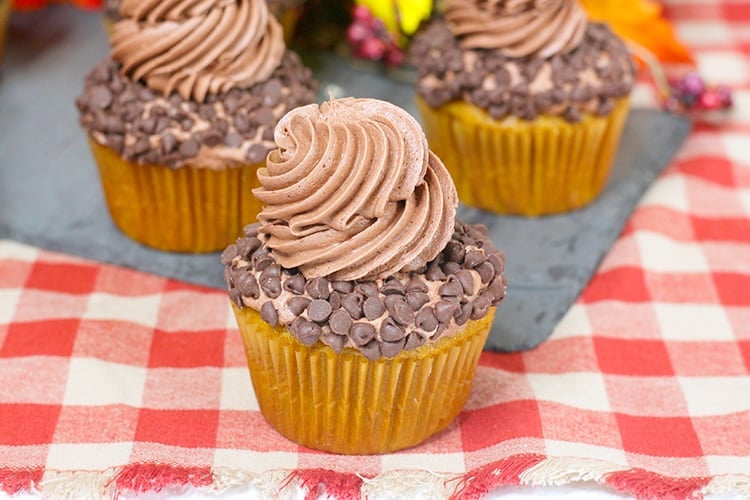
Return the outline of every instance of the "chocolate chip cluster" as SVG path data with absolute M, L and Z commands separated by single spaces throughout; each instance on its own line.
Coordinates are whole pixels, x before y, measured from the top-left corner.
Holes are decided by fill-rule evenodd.
M 585 36 L 580 45 L 570 52 L 543 59 L 533 57 L 507 58 L 498 50 L 475 49 L 463 50 L 445 22 L 438 20 L 430 24 L 410 45 L 410 58 L 417 68 L 419 77 L 417 92 L 430 105 L 437 108 L 451 101 L 463 99 L 485 109 L 495 120 L 511 115 L 526 120 L 533 120 L 540 114 L 559 115 L 571 122 L 580 122 L 582 111 L 588 110 L 603 116 L 613 109 L 615 99 L 626 96 L 632 88 L 634 71 L 632 60 L 623 43 L 603 24 L 589 23 Z M 544 66 L 549 66 L 550 89 L 542 92 L 535 91 L 535 82 Z M 514 75 L 508 70 L 515 66 Z
M 293 108 L 314 102 L 317 85 L 310 72 L 295 53 L 287 51 L 278 67 L 267 81 L 259 83 L 248 89 L 235 88 L 220 94 L 209 94 L 204 103 L 184 99 L 175 92 L 167 98 L 156 93 L 139 81 L 130 81 L 120 73 L 118 64 L 110 59 L 102 61 L 87 75 L 84 91 L 77 101 L 82 126 L 98 141 L 114 150 L 127 160 L 178 167 L 186 163 L 197 155 L 202 146 L 213 147 L 225 145 L 233 149 L 251 141 L 245 155 L 248 163 L 259 163 L 273 147 L 273 130 L 278 119 Z
M 303 344 L 310 346 L 320 340 L 340 353 L 346 345 L 355 347 L 370 359 L 395 356 L 404 349 L 413 349 L 438 338 L 452 325 L 462 326 L 469 321 L 482 318 L 505 297 L 504 255 L 494 248 L 482 226 L 469 226 L 457 220 L 453 237 L 439 256 L 420 270 L 375 281 L 330 281 L 325 278 L 308 279 L 296 270 L 281 268 L 264 244 L 255 224 L 245 227 L 245 236 L 225 249 L 221 257 L 225 266 L 225 279 L 230 299 L 241 308 L 250 303 L 257 307 L 263 320 L 272 326 L 283 323 Z

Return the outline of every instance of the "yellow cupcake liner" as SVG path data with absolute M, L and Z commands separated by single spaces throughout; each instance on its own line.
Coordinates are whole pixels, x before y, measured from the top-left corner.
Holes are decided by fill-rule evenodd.
M 446 427 L 454 420 L 467 400 L 478 361 L 494 318 L 494 307 L 484 319 L 469 321 L 458 335 L 444 338 L 409 351 L 403 351 L 392 359 L 382 358 L 372 361 L 355 349 L 347 348 L 339 354 L 320 342 L 310 347 L 303 345 L 283 326 L 272 327 L 263 321 L 257 311 L 249 308 L 240 309 L 233 305 L 244 344 L 253 386 L 262 413 L 271 426 L 287 438 L 310 448 L 342 454 L 380 454 L 415 446 Z
M 6 40 L 7 26 L 9 21 L 11 9 L 11 0 L 0 0 L 0 62 L 1 64 L 4 56 Z
M 204 168 L 188 165 L 173 169 L 161 165 L 139 164 L 125 160 L 113 150 L 90 139 L 89 142 L 98 167 L 105 196 L 112 219 L 127 236 L 143 244 L 160 250 L 197 253 L 221 250 L 241 235 L 243 226 L 254 221 L 261 208 L 260 202 L 252 195 L 251 190 L 259 185 L 256 172 L 263 163 L 220 169 Z
M 453 177 L 461 201 L 468 205 L 496 213 L 532 216 L 566 212 L 586 205 L 599 195 L 606 183 L 629 108 L 629 97 L 619 99 L 611 113 L 603 117 L 588 114 L 578 123 L 570 123 L 557 116 L 541 116 L 532 121 L 510 118 L 495 120 L 484 110 L 465 102 L 452 102 L 435 109 L 418 96 L 417 103 L 423 118 L 430 147 L 443 161 Z

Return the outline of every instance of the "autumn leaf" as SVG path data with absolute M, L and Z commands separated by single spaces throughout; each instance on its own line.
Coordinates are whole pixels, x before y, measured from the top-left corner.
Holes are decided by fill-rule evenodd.
M 661 62 L 678 63 L 694 63 L 694 59 L 688 50 L 677 37 L 672 27 L 663 15 L 661 6 L 652 0 L 579 0 L 591 19 L 608 23 L 619 36 L 635 43 L 645 48 L 654 54 Z

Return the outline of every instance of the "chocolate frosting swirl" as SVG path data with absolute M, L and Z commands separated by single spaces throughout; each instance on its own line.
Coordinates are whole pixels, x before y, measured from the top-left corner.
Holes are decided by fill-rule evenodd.
M 416 270 L 435 258 L 449 240 L 453 232 L 457 196 L 451 178 L 441 161 L 428 149 L 426 139 L 417 121 L 403 110 L 389 103 L 372 99 L 347 99 L 297 108 L 282 118 L 275 130 L 275 140 L 279 148 L 268 155 L 266 168 L 258 170 L 261 187 L 253 192 L 266 205 L 257 218 L 261 223 L 260 232 L 268 235 L 267 246 L 272 249 L 275 258 L 284 268 L 298 268 L 307 278 L 326 277 L 338 280 L 373 279 L 387 276 L 395 272 Z
M 463 49 L 499 49 L 507 57 L 521 57 L 533 55 L 543 58 L 573 50 L 582 40 L 586 31 L 587 19 L 585 12 L 576 0 L 446 0 L 445 17 L 455 37 L 460 38 Z
M 121 71 L 133 80 L 142 79 L 151 88 L 167 95 L 176 90 L 184 99 L 191 98 L 202 103 L 207 94 L 224 92 L 234 87 L 247 88 L 268 78 L 281 61 L 285 50 L 282 28 L 276 19 L 270 15 L 265 0 L 123 0 L 120 11 L 124 19 L 116 24 L 111 40 L 112 58 L 121 63 Z

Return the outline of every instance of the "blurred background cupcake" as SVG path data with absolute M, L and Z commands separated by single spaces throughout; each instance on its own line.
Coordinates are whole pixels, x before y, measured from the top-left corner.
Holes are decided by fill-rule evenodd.
M 634 66 L 625 45 L 606 25 L 590 22 L 576 0 L 501 0 L 490 2 L 475 0 L 446 0 L 443 17 L 430 23 L 412 42 L 409 54 L 418 71 L 417 99 L 430 145 L 443 160 L 455 180 L 461 202 L 496 213 L 531 215 L 551 214 L 578 208 L 592 201 L 604 188 L 628 111 L 629 94 L 634 82 Z
M 281 22 L 284 32 L 284 36 L 287 43 L 290 43 L 292 37 L 298 20 L 300 16 L 302 5 L 305 0 L 266 0 L 270 12 Z M 120 6 L 124 0 L 103 0 L 103 9 L 105 26 L 110 35 L 114 28 L 114 24 L 122 18 L 120 11 Z
M 1 66 L 4 56 L 6 39 L 7 33 L 7 29 L 9 21 L 11 9 L 11 0 L 0 0 L 0 64 Z
M 124 0 L 120 8 L 123 15 L 110 39 L 112 56 L 99 63 L 86 77 L 84 91 L 77 101 L 81 124 L 88 134 L 110 212 L 120 230 L 135 240 L 158 249 L 189 252 L 205 252 L 223 249 L 260 210 L 260 205 L 250 193 L 257 184 L 256 171 L 274 145 L 273 130 L 276 123 L 289 109 L 314 101 L 315 82 L 296 54 L 286 50 L 280 24 L 267 10 L 265 0 L 207 1 L 187 9 L 192 0 L 179 1 L 164 10 L 158 1 Z
M 380 100 L 348 98 L 300 108 L 285 116 L 275 130 L 279 148 L 268 155 L 267 168 L 258 171 L 262 187 L 253 192 L 265 203 L 257 224 L 246 227 L 244 235 L 222 253 L 227 289 L 235 311 L 260 409 L 270 424 L 289 439 L 315 449 L 344 454 L 383 453 L 413 446 L 446 427 L 456 417 L 468 397 L 477 363 L 499 303 L 505 297 L 504 258 L 490 240 L 485 227 L 465 225 L 454 217 L 458 201 L 452 181 L 441 161 L 428 148 L 422 129 L 412 116 L 392 104 Z

